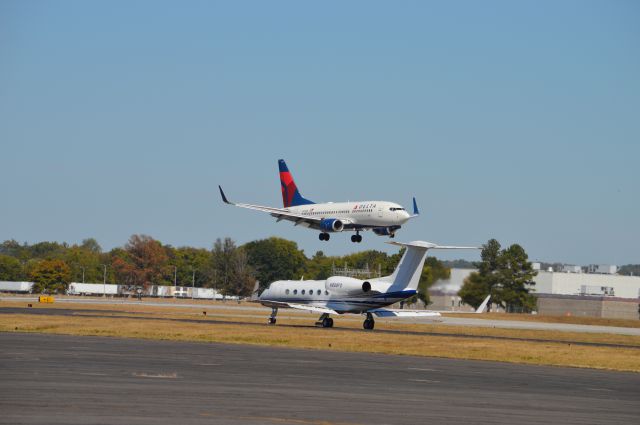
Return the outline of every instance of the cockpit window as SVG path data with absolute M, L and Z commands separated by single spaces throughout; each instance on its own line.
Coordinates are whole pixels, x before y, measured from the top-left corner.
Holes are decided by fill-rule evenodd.
M 392 207 L 391 206 L 390 211 L 401 211 L 405 210 L 404 208 L 400 207 Z

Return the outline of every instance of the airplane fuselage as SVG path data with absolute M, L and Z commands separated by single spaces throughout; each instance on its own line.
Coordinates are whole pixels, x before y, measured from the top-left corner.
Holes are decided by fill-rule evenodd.
M 321 308 L 328 308 L 340 313 L 362 313 L 372 309 L 385 307 L 399 302 L 416 294 L 416 290 L 408 289 L 389 291 L 390 283 L 379 279 L 372 279 L 364 281 L 347 277 L 335 276 L 325 280 L 286 280 L 273 282 L 260 295 L 259 299 L 262 304 L 269 307 L 276 307 L 275 303 L 287 303 L 305 305 Z M 366 281 L 371 289 L 363 291 L 362 286 Z
M 346 224 L 352 224 L 356 229 L 360 226 L 365 227 L 385 227 L 400 226 L 405 223 L 410 219 L 410 214 L 400 205 L 395 203 L 384 201 L 366 201 L 362 202 L 351 202 L 323 203 L 297 206 L 286 209 L 293 213 L 304 216 L 323 219 L 337 219 L 341 220 Z

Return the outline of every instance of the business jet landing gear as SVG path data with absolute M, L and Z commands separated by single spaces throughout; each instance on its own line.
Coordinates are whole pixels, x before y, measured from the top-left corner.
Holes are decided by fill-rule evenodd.
M 329 241 L 330 237 L 329 233 L 320 233 L 319 236 L 319 240 L 324 241 Z
M 325 328 L 329 328 L 333 327 L 333 319 L 329 317 L 329 313 L 323 313 L 320 317 L 316 323 L 316 327 L 317 326 Z
M 271 315 L 268 320 L 268 324 L 271 325 L 275 325 L 276 323 L 276 317 L 278 310 L 277 308 L 272 308 L 272 312 Z
M 356 232 L 356 234 L 351 236 L 351 241 L 355 243 L 360 243 L 362 240 L 362 236 L 358 233 L 360 232 Z
M 373 317 L 371 313 L 366 313 L 367 317 L 364 322 L 363 324 L 363 328 L 366 330 L 373 330 L 375 325 L 375 323 Z

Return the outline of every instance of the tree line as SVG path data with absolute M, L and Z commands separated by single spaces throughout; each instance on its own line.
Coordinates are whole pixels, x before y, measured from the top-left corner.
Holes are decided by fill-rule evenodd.
M 327 256 L 319 250 L 310 258 L 292 241 L 276 237 L 252 241 L 238 247 L 231 238 L 217 239 L 211 249 L 188 247 L 172 247 L 146 235 L 131 235 L 124 246 L 105 252 L 94 238 L 84 239 L 81 244 L 46 242 L 31 244 L 8 240 L 0 244 L 0 280 L 34 282 L 34 292 L 62 293 L 70 282 L 113 283 L 128 286 L 171 285 L 215 288 L 225 295 L 249 296 L 258 280 L 261 290 L 275 280 L 325 279 L 331 276 L 333 267 L 346 265 L 355 269 L 380 270 L 382 276 L 392 274 L 405 249 L 390 255 L 382 251 L 368 250 L 343 256 Z M 458 294 L 465 303 L 477 307 L 488 294 L 492 294 L 492 303 L 501 305 L 508 311 L 529 311 L 535 308 L 535 299 L 530 293 L 535 273 L 524 249 L 517 243 L 503 250 L 497 240 L 491 239 L 483 246 L 480 262 L 472 263 L 478 270 L 467 278 Z M 408 302 L 420 300 L 429 305 L 428 289 L 436 280 L 450 278 L 450 268 L 435 257 L 429 256 L 422 271 L 417 295 Z
M 328 256 L 319 250 L 310 258 L 292 241 L 276 237 L 253 241 L 239 246 L 230 238 L 216 239 L 211 249 L 188 247 L 175 247 L 165 244 L 149 236 L 136 234 L 131 236 L 124 246 L 105 252 L 94 238 L 85 239 L 79 244 L 51 242 L 39 242 L 34 244 L 20 243 L 14 240 L 7 240 L 0 244 L 0 280 L 35 282 L 34 292 L 63 292 L 70 282 L 115 283 L 127 286 L 172 285 L 216 288 L 226 295 L 250 296 L 257 280 L 262 290 L 274 280 L 299 279 L 325 279 L 331 275 L 333 266 L 347 265 L 351 268 L 378 270 L 384 275 L 391 274 L 401 258 L 403 251 L 390 255 L 382 251 L 369 250 L 342 256 Z M 422 272 L 417 298 L 429 303 L 427 290 L 436 280 L 449 277 L 451 270 L 435 257 L 429 257 Z

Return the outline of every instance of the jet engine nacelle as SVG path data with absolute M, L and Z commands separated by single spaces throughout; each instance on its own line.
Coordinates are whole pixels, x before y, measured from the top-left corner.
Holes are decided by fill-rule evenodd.
M 320 229 L 325 232 L 342 232 L 344 228 L 344 223 L 342 220 L 338 219 L 323 219 L 320 223 Z
M 326 290 L 336 293 L 346 295 L 360 295 L 368 293 L 372 290 L 372 286 L 370 282 L 348 277 L 335 276 L 327 279 L 325 286 Z
M 382 227 L 376 227 L 371 230 L 377 235 L 380 236 L 393 236 L 397 230 L 401 228 L 401 226 L 397 225 L 396 226 Z

